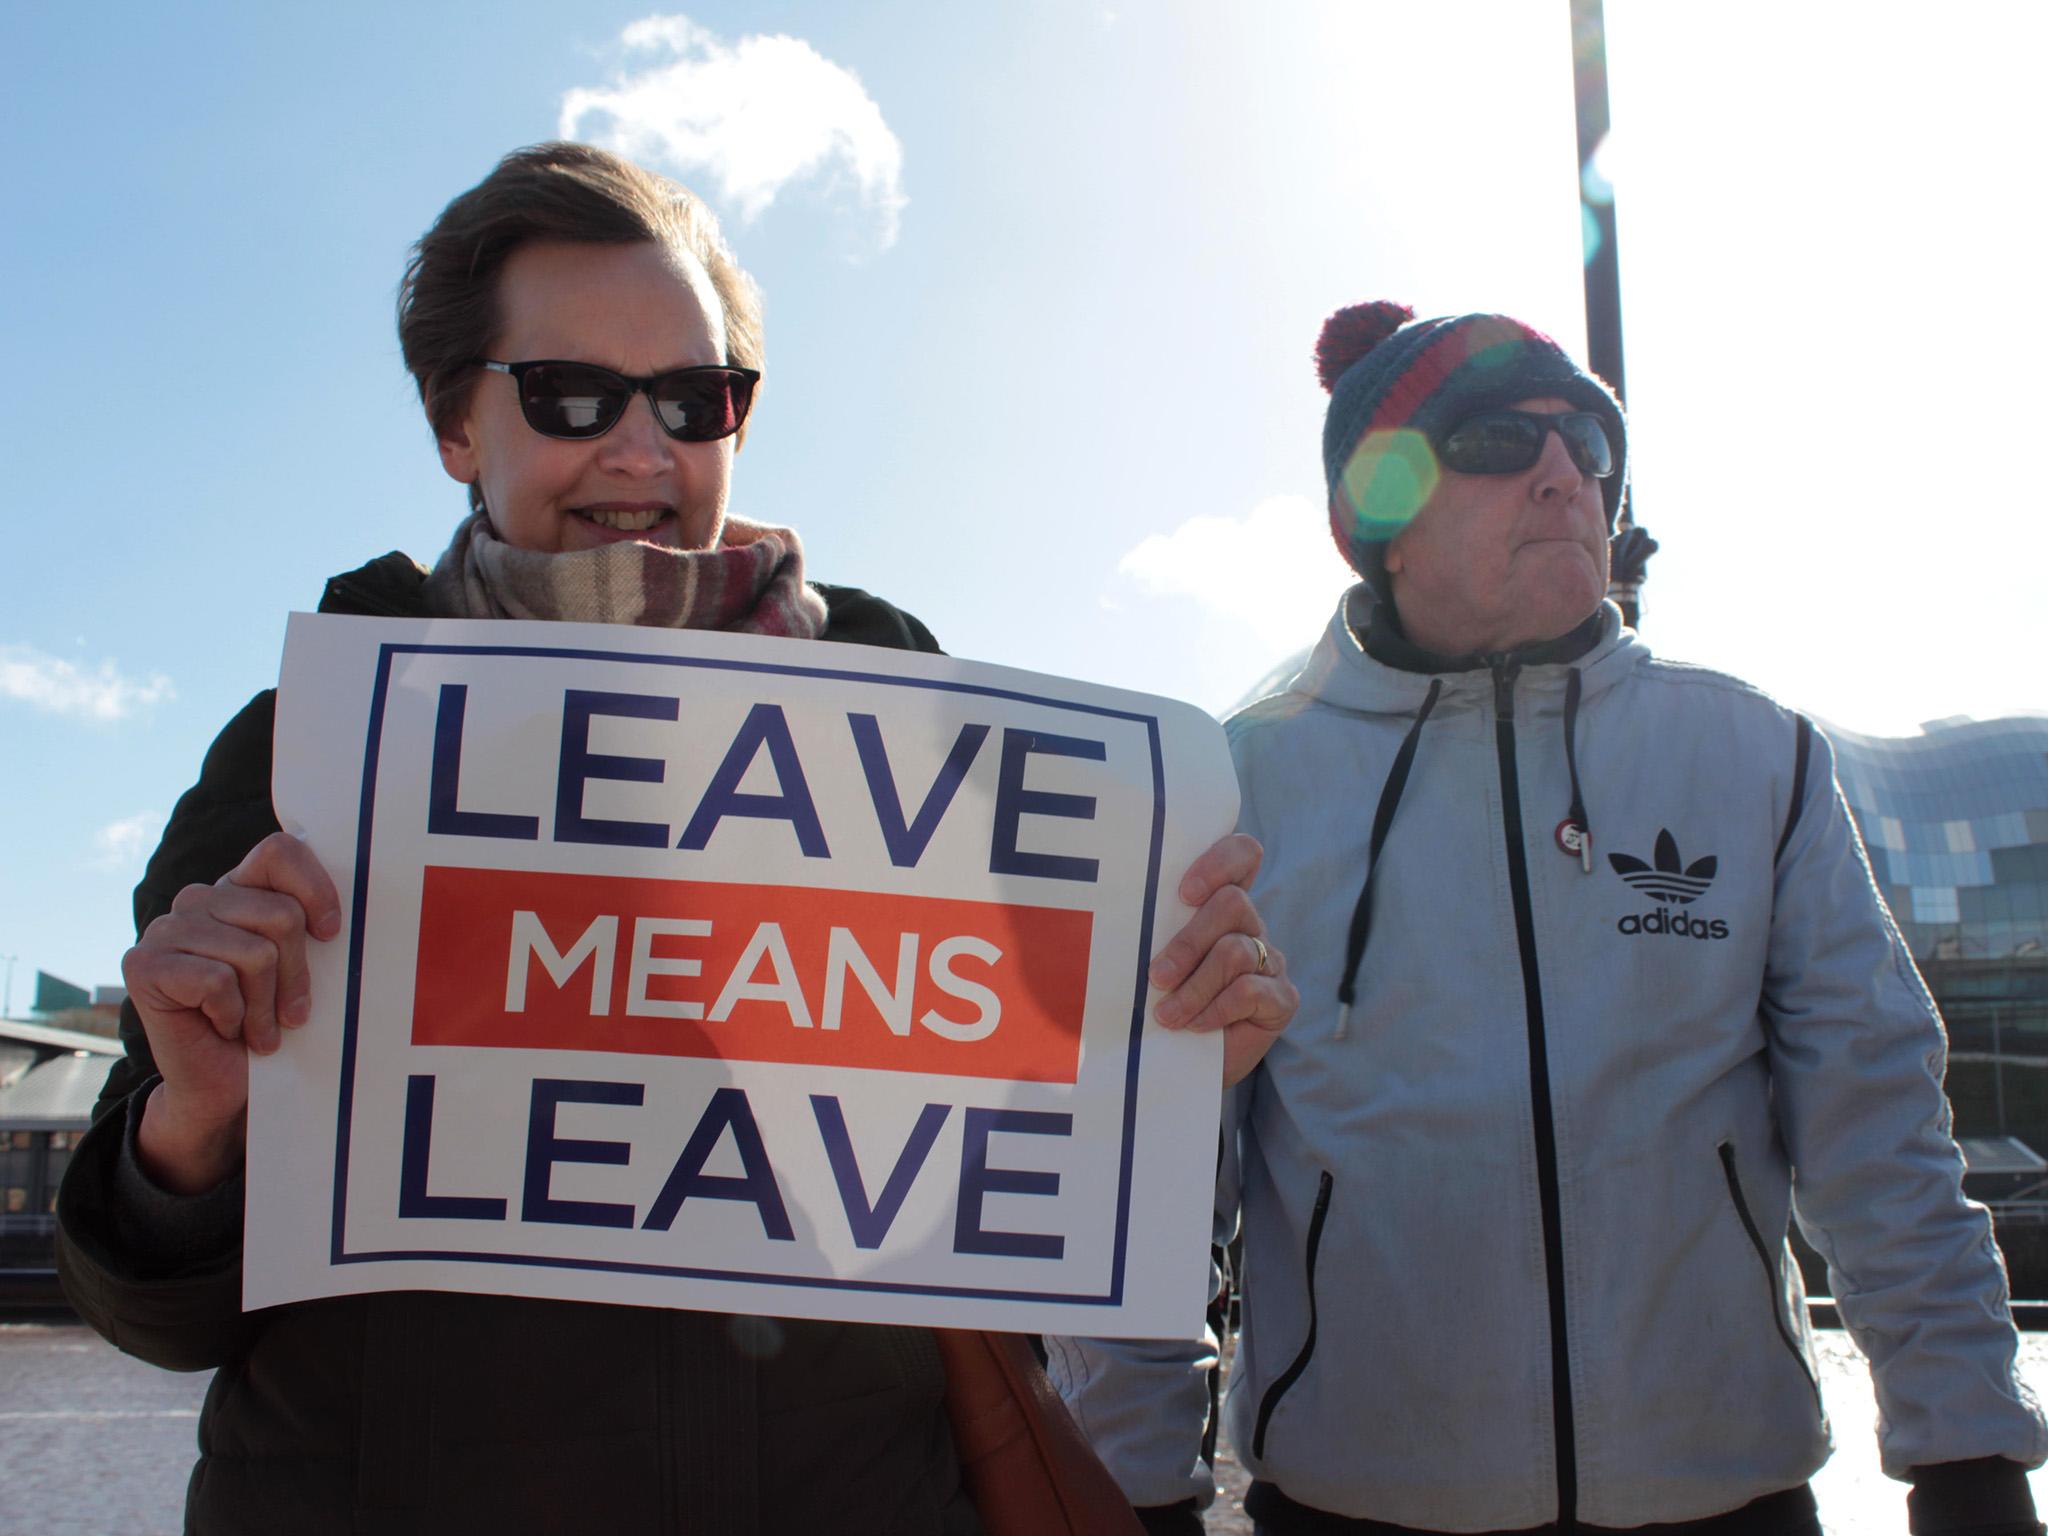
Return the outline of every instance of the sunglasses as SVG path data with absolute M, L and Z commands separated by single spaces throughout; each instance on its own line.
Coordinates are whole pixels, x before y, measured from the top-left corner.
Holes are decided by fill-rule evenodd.
M 1592 412 L 1548 414 L 1511 409 L 1497 409 L 1476 414 L 1460 422 L 1436 444 L 1442 467 L 1466 474 L 1505 475 L 1527 470 L 1539 461 L 1547 434 L 1556 431 L 1574 464 L 1582 473 L 1597 479 L 1609 478 L 1615 471 L 1614 453 L 1601 418 Z
M 713 442 L 737 433 L 747 417 L 759 373 L 753 369 L 716 365 L 686 367 L 647 377 L 630 377 L 593 364 L 554 359 L 510 363 L 478 358 L 478 366 L 513 377 L 525 422 L 539 434 L 556 439 L 585 440 L 601 437 L 619 421 L 636 392 L 646 394 L 662 429 L 674 439 L 690 442 Z

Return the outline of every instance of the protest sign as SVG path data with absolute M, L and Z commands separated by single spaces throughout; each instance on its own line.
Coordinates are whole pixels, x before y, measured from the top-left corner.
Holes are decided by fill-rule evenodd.
M 1183 1335 L 1199 1331 L 1219 1109 L 1220 1039 L 1169 1033 L 1148 1020 L 1147 961 L 1189 916 L 1175 892 L 1187 864 L 1234 824 L 1238 795 L 1219 726 L 1190 705 L 1007 669 L 865 647 L 619 626 L 293 616 L 277 702 L 274 796 L 282 824 L 307 839 L 342 893 L 343 932 L 312 947 L 314 1017 L 251 1068 L 245 1306 L 396 1287 L 446 1289 L 853 1320 L 1092 1334 Z

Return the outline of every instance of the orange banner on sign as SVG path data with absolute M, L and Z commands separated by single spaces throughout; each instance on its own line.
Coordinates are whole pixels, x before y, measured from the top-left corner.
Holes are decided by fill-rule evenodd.
M 584 1050 L 857 1067 L 1018 1080 L 1074 1082 L 1094 919 L 1084 911 L 868 892 L 428 866 L 424 872 L 412 1031 L 415 1044 Z

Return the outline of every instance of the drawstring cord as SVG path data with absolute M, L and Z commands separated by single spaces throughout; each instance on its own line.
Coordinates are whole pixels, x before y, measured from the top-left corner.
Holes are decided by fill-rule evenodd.
M 1592 873 L 1591 849 L 1592 837 L 1588 814 L 1585 807 L 1576 764 L 1575 735 L 1581 692 L 1581 672 L 1573 666 L 1568 673 L 1564 711 L 1564 729 L 1565 751 L 1571 790 L 1571 802 L 1565 827 L 1560 829 L 1560 841 L 1568 852 L 1578 852 L 1583 874 Z
M 1355 980 L 1369 934 L 1373 886 L 1382 850 L 1416 753 L 1421 731 L 1442 692 L 1442 678 L 1433 678 L 1415 719 L 1400 746 L 1381 793 L 1370 836 L 1367 874 L 1351 918 L 1347 939 L 1345 968 L 1338 994 L 1340 1009 L 1334 1039 L 1347 1039 L 1351 1007 L 1355 999 Z
M 1373 887 L 1380 856 L 1416 754 L 1420 733 L 1441 695 L 1442 679 L 1435 677 L 1400 747 L 1381 792 L 1370 836 L 1367 874 L 1352 915 L 1347 936 L 1345 966 L 1338 996 L 1340 1007 L 1334 1039 L 1348 1039 L 1350 1014 L 1356 995 L 1356 979 L 1370 931 Z M 1559 830 L 1559 841 L 1567 852 L 1577 852 L 1583 873 L 1592 873 L 1590 818 L 1586 810 L 1576 762 L 1576 729 L 1582 690 L 1581 670 L 1574 666 L 1568 671 L 1564 709 L 1564 743 L 1572 799 L 1566 822 Z

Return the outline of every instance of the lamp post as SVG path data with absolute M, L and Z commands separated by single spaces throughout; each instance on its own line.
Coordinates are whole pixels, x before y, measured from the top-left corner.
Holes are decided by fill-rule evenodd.
M 1598 163 L 1598 153 L 1610 129 L 1603 0 L 1570 0 L 1583 246 L 1584 289 L 1589 360 L 1593 370 L 1626 405 L 1614 190 Z M 1631 627 L 1640 627 L 1642 585 L 1656 542 L 1635 521 L 1633 491 L 1619 518 L 1613 541 L 1609 594 Z
M 10 1017 L 12 1012 L 11 1001 L 11 989 L 14 967 L 19 957 L 15 955 L 5 955 L 0 957 L 5 964 L 5 973 L 4 990 L 0 990 L 0 1019 Z

